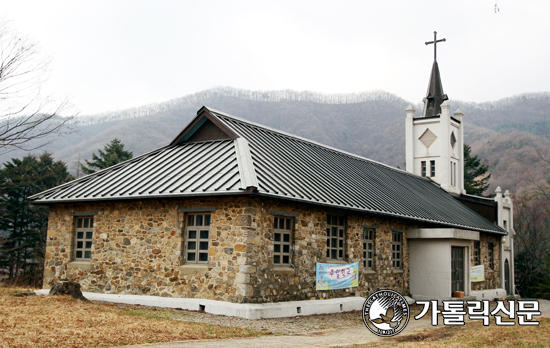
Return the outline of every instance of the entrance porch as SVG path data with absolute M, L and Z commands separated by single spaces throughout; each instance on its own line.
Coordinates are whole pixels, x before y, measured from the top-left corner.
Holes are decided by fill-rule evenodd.
M 411 296 L 416 300 L 452 300 L 454 291 L 464 291 L 465 299 L 491 299 L 505 297 L 507 292 L 502 288 L 487 289 L 472 291 L 471 277 L 472 242 L 480 240 L 480 232 L 448 228 L 450 229 L 412 229 L 407 231 L 406 235 L 409 245 L 410 288 Z M 495 270 L 490 272 L 499 272 Z

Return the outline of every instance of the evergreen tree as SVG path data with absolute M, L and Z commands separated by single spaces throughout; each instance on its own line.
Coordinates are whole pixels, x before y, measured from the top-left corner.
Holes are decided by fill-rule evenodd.
M 116 138 L 112 140 L 110 144 L 104 146 L 104 150 L 98 149 L 99 156 L 94 153 L 92 155 L 92 161 L 85 160 L 87 167 L 82 164 L 82 169 L 83 173 L 88 174 L 92 174 L 97 170 L 101 170 L 130 159 L 133 157 L 133 152 L 124 150 L 124 144 L 118 139 Z
M 471 154 L 471 148 L 468 144 L 464 144 L 464 187 L 467 193 L 472 195 L 483 196 L 483 192 L 486 191 L 489 186 L 488 182 L 491 176 L 492 175 L 487 173 L 488 169 L 488 165 L 482 165 L 480 160 L 477 155 L 473 156 Z
M 45 255 L 48 214 L 48 207 L 29 205 L 27 197 L 56 186 L 73 179 L 64 163 L 60 161 L 55 162 L 49 153 L 44 153 L 39 157 L 29 155 L 21 159 L 14 159 L 4 164 L 4 168 L 0 169 L 0 229 L 3 233 L 3 242 L 0 246 L 0 269 L 7 269 L 8 283 L 23 279 L 27 284 L 37 286 L 41 284 Z

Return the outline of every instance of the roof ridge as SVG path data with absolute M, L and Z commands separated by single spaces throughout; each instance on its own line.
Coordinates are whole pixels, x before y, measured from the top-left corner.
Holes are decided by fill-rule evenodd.
M 243 137 L 239 137 L 233 141 L 236 151 L 237 161 L 239 168 L 239 173 L 241 177 L 241 182 L 244 190 L 250 187 L 254 187 L 257 189 L 259 186 L 258 178 L 256 173 L 253 159 L 251 154 L 248 140 Z
M 231 118 L 237 121 L 278 134 L 320 147 L 339 154 L 384 167 L 388 169 L 420 179 L 428 181 L 433 181 L 428 178 L 423 177 L 399 168 L 393 167 L 387 164 L 374 160 L 355 154 L 320 143 L 319 142 L 277 129 L 235 116 L 206 106 L 203 106 L 211 112 L 221 115 L 221 116 Z M 229 127 L 236 133 L 240 135 L 239 132 L 229 125 L 225 124 Z

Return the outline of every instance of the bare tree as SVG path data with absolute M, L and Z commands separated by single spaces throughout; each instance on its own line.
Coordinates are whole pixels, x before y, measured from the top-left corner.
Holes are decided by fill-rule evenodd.
M 520 294 L 527 297 L 537 297 L 537 285 L 544 279 L 549 279 L 550 275 L 545 273 L 545 260 L 550 254 L 550 203 L 545 200 L 543 196 L 529 195 L 515 197 L 515 207 L 514 228 L 516 232 L 515 241 L 516 253 L 515 257 L 516 275 L 516 282 L 519 288 Z
M 514 210 L 514 218 L 516 235 L 515 239 L 516 251 L 515 263 L 516 267 L 516 280 L 522 296 L 531 297 L 542 297 L 549 298 L 549 292 L 547 287 L 550 282 L 550 164 L 550 149 L 539 148 L 536 155 L 532 158 L 533 162 L 528 168 L 526 179 L 529 186 L 522 196 L 516 198 Z
M 68 124 L 72 117 L 63 117 L 59 114 L 69 107 L 67 100 L 57 101 L 48 96 L 44 96 L 41 89 L 48 74 L 48 60 L 42 56 L 37 45 L 17 34 L 13 28 L 4 20 L 0 19 L 0 153 L 6 153 L 16 149 L 20 149 L 29 151 L 40 147 L 50 142 L 47 137 L 53 134 L 61 134 L 70 130 Z
M 538 162 L 536 168 L 534 168 L 538 173 L 538 180 L 532 173 L 533 169 L 530 170 L 529 179 L 532 186 L 533 192 L 538 195 L 543 197 L 546 201 L 550 203 L 550 149 L 537 149 L 537 156 Z

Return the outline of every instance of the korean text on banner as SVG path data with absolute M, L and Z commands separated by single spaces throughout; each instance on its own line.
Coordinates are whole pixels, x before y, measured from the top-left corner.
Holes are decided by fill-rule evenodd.
M 484 275 L 484 265 L 480 265 L 476 266 L 471 266 L 471 282 L 478 282 L 483 281 L 485 280 Z
M 353 287 L 357 287 L 359 283 L 358 278 L 359 269 L 358 262 L 347 264 L 330 264 L 316 263 L 316 290 L 330 290 L 343 289 Z

